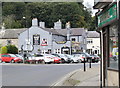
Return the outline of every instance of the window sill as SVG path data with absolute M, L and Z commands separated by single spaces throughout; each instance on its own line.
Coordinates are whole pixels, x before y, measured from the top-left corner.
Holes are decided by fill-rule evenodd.
M 116 68 L 107 67 L 109 68 L 107 70 L 119 72 L 120 71 Z

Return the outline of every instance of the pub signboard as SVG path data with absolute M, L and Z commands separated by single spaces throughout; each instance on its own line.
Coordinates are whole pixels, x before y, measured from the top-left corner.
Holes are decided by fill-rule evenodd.
M 117 5 L 115 3 L 113 6 L 104 12 L 102 14 L 98 15 L 97 20 L 98 18 L 98 27 L 102 27 L 106 24 L 116 19 L 117 17 Z

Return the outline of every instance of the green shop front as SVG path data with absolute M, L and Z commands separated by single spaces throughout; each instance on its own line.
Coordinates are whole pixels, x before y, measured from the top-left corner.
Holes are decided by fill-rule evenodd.
M 119 84 L 119 64 L 118 66 L 119 60 L 119 54 L 118 49 L 120 48 L 119 44 L 119 40 L 120 36 L 117 36 L 120 34 L 118 34 L 120 30 L 118 32 L 118 22 L 117 18 L 118 20 L 117 11 L 117 3 L 111 3 L 109 4 L 104 8 L 96 13 L 96 17 L 97 23 L 96 21 L 97 26 L 97 30 L 101 35 L 101 54 L 102 52 L 101 59 L 101 74 L 100 72 L 101 78 L 101 86 L 117 86 L 118 88 Z

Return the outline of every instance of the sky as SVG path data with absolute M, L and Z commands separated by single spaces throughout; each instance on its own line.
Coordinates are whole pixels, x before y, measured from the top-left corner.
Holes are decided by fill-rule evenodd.
M 83 3 L 86 7 L 91 8 L 92 8 L 92 12 L 93 12 L 92 16 L 95 16 L 95 12 L 96 14 L 97 10 L 93 9 L 94 4 L 94 0 L 84 0 L 84 3 Z

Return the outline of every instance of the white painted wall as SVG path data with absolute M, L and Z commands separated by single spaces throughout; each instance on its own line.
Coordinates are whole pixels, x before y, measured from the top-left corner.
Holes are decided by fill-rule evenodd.
M 99 55 L 100 53 L 100 38 L 87 38 L 87 41 L 92 40 L 92 43 L 87 43 L 87 49 L 92 49 L 93 53 L 95 50 L 99 50 Z M 93 46 L 94 46 L 94 47 L 93 48 Z

